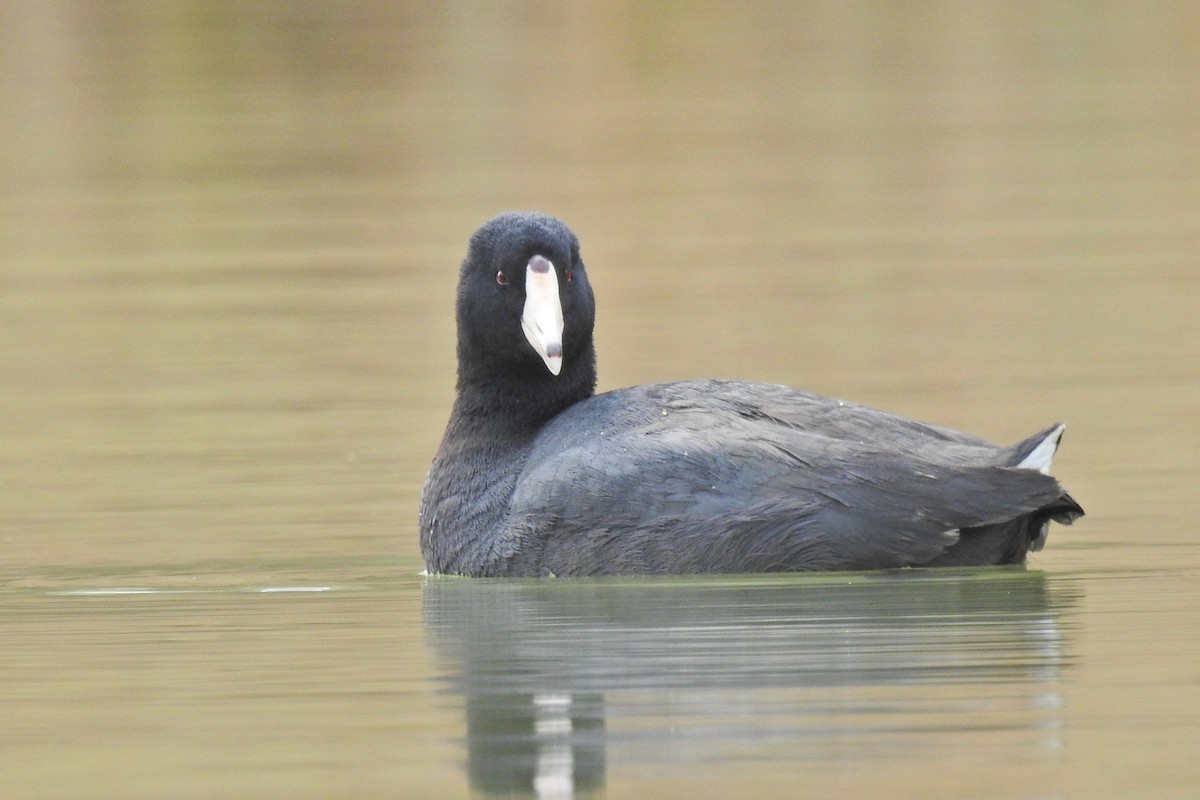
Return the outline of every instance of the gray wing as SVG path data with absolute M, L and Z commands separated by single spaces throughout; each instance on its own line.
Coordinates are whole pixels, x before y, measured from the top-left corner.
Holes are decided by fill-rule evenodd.
M 651 392 L 659 392 L 663 404 L 684 411 L 692 409 L 729 414 L 847 442 L 869 443 L 880 449 L 920 454 L 921 459 L 951 464 L 1001 464 L 1001 448 L 977 436 L 900 416 L 851 402 L 822 396 L 780 385 L 726 381 L 700 380 L 647 387 Z
M 956 541 L 958 529 L 1014 519 L 1060 497 L 1057 482 L 1037 472 L 996 466 L 947 464 L 892 450 L 823 435 L 770 419 L 714 413 L 710 407 L 693 418 L 672 411 L 656 420 L 624 430 L 614 430 L 537 463 L 518 481 L 504 536 L 524 541 L 515 570 L 529 574 L 679 573 L 888 568 L 926 563 Z

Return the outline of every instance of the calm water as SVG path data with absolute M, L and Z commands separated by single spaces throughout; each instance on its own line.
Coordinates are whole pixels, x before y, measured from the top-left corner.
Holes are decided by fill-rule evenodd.
M 0 8 L 0 798 L 451 797 L 500 793 L 618 797 L 933 796 L 989 798 L 1186 797 L 1200 791 L 1200 550 L 1194 528 L 1200 475 L 1200 47 L 1200 14 L 1187 2 L 1132 7 L 745 3 L 732 10 L 661 5 L 325 4 L 124 3 L 117 11 L 72 2 Z M 790 383 L 1011 442 L 1059 418 L 1070 426 L 1055 470 L 1090 513 L 1075 529 L 1058 529 L 1027 569 L 613 582 L 490 582 L 421 578 L 415 526 L 417 495 L 452 399 L 454 274 L 470 231 L 487 216 L 514 207 L 559 213 L 579 232 L 598 298 L 601 388 L 683 377 L 730 377 Z

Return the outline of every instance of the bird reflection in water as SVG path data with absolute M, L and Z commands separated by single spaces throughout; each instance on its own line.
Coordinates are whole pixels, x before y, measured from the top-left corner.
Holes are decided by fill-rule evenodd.
M 424 587 L 424 618 L 447 692 L 466 704 L 468 778 L 475 792 L 569 798 L 603 786 L 612 761 L 669 771 L 683 764 L 739 764 L 751 761 L 862 761 L 950 736 L 958 747 L 975 737 L 1004 736 L 1001 746 L 1026 750 L 1011 756 L 1055 757 L 1063 708 L 1058 684 L 1070 658 L 1060 615 L 1077 601 L 1075 584 L 1018 567 L 749 578 L 520 581 L 430 577 Z

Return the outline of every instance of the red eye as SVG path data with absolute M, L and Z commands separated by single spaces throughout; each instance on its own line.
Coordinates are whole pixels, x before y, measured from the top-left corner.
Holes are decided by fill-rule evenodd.
M 565 279 L 568 283 L 573 281 L 573 270 L 568 269 L 565 274 Z
M 495 279 L 498 285 L 505 286 L 509 285 L 509 281 L 507 277 L 503 271 L 498 271 L 496 274 Z

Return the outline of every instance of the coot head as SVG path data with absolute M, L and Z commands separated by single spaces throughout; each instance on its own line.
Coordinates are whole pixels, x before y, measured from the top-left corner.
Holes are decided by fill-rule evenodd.
M 457 298 L 459 392 L 481 397 L 536 399 L 542 417 L 593 393 L 595 382 L 595 358 L 592 340 L 595 311 L 594 298 L 584 267 L 577 238 L 565 224 L 551 216 L 534 212 L 511 212 L 494 217 L 479 228 L 472 237 L 460 274 Z

